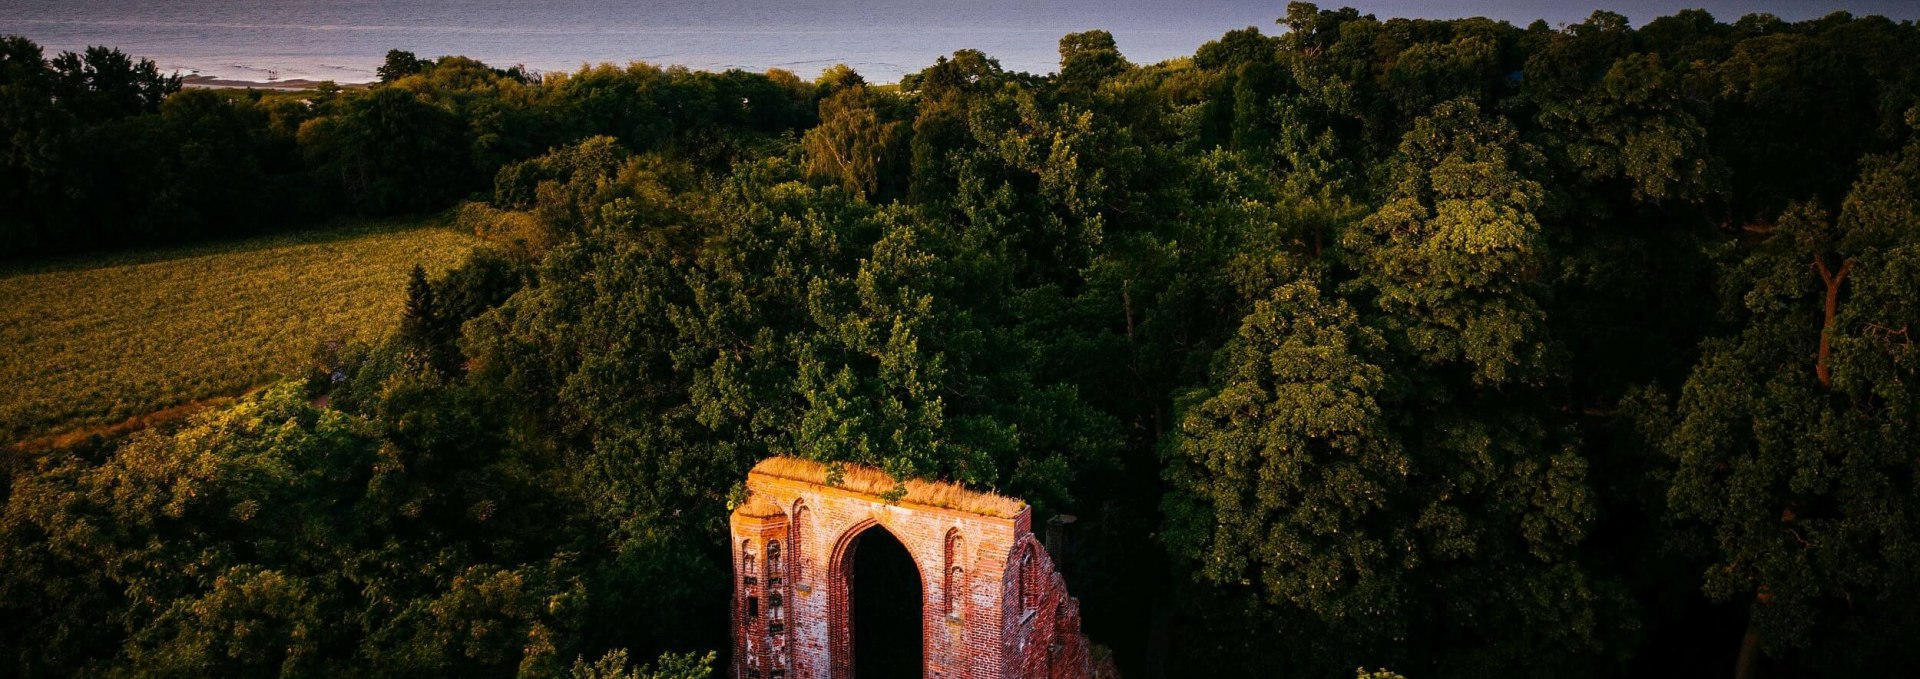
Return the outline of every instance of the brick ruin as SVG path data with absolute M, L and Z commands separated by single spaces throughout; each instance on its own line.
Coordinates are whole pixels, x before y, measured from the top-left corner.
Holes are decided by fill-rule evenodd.
M 891 501 L 881 496 L 898 487 L 877 469 L 849 466 L 829 480 L 825 466 L 791 458 L 774 458 L 757 465 L 747 479 L 748 500 L 732 512 L 734 657 L 732 679 L 856 679 L 854 601 L 861 589 L 852 583 L 853 555 L 864 536 L 881 530 L 899 540 L 919 570 L 921 602 L 921 668 L 928 679 L 1116 679 L 1105 652 L 1098 653 L 1080 631 L 1078 606 L 1032 528 L 1031 508 L 1023 502 L 947 484 L 908 483 L 905 496 Z

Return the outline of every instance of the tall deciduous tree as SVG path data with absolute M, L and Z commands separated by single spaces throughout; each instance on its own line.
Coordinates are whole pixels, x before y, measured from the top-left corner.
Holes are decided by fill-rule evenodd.
M 1100 83 L 1121 73 L 1132 66 L 1119 51 L 1112 35 L 1106 31 L 1097 30 L 1078 33 L 1072 33 L 1062 37 L 1059 44 L 1060 68 L 1058 77 L 1059 85 L 1064 91 L 1086 93 L 1098 87 Z
M 1254 304 L 1235 336 L 1216 358 L 1214 383 L 1190 394 L 1170 448 L 1169 545 L 1209 580 L 1225 584 L 1253 583 L 1267 601 L 1298 608 L 1323 619 L 1353 626 L 1346 632 L 1380 639 L 1403 634 L 1406 578 L 1419 557 L 1406 550 L 1413 525 L 1393 519 L 1413 466 L 1395 436 L 1381 402 L 1389 381 L 1379 361 L 1386 343 L 1340 300 L 1326 298 L 1311 279 L 1285 284 Z
M 1457 365 L 1469 370 L 1474 384 L 1490 385 L 1536 381 L 1545 368 L 1546 345 L 1541 336 L 1542 313 L 1538 299 L 1545 289 L 1539 278 L 1543 261 L 1541 226 L 1536 214 L 1544 199 L 1542 186 L 1530 175 L 1543 161 L 1536 149 L 1521 142 L 1505 119 L 1487 116 L 1473 102 L 1452 101 L 1441 105 L 1412 125 L 1391 162 L 1387 200 L 1342 237 L 1357 276 L 1348 288 L 1370 299 L 1390 340 L 1430 367 Z
M 905 141 L 906 122 L 897 120 L 886 120 L 873 100 L 881 95 L 862 85 L 839 87 L 820 102 L 820 124 L 806 132 L 802 139 L 806 159 L 805 170 L 810 176 L 836 183 L 851 192 L 862 194 L 877 202 L 882 194 L 882 182 L 900 162 L 899 152 Z
M 376 74 L 382 83 L 390 83 L 408 76 L 419 74 L 432 69 L 436 65 L 433 60 L 419 58 L 414 52 L 394 49 L 388 52 L 381 66 L 376 69 Z
M 1621 182 L 1628 187 L 1633 200 L 1650 203 L 1706 198 L 1724 178 L 1719 177 L 1707 148 L 1707 130 L 1701 119 L 1705 103 L 1686 97 L 1681 74 L 1663 64 L 1658 53 L 1634 53 L 1634 37 L 1623 16 L 1598 11 L 1592 18 L 1553 36 L 1526 64 L 1522 91 L 1539 109 L 1538 122 L 1551 138 L 1556 157 L 1589 183 Z
M 1675 517 L 1702 526 L 1713 561 L 1704 572 L 1706 593 L 1718 600 L 1751 603 L 1751 622 L 1737 662 L 1740 676 L 1756 676 L 1769 657 L 1786 668 L 1837 674 L 1866 672 L 1880 662 L 1920 662 L 1910 642 L 1920 623 L 1910 604 L 1920 593 L 1920 580 L 1906 564 L 1920 553 L 1920 501 L 1913 451 L 1920 448 L 1920 415 L 1913 386 L 1920 368 L 1910 335 L 1920 324 L 1920 295 L 1912 284 L 1920 270 L 1920 146 L 1898 156 L 1869 159 L 1836 219 L 1810 205 L 1797 206 L 1782 217 L 1773 232 L 1728 273 L 1728 291 L 1739 295 L 1742 331 L 1710 343 L 1669 414 L 1652 417 L 1655 442 L 1677 465 L 1667 495 Z
M 79 53 L 65 52 L 49 61 L 54 74 L 55 95 L 73 111 L 90 120 L 110 119 L 157 112 L 165 98 L 181 89 L 183 79 L 177 74 L 161 74 L 156 64 L 149 59 L 137 59 L 114 48 L 94 45 Z

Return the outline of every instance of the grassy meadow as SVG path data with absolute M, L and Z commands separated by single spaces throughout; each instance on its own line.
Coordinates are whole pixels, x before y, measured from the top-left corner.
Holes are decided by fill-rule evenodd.
M 400 315 L 408 273 L 417 262 L 436 274 L 455 265 L 480 241 L 440 224 L 415 221 L 378 223 L 192 247 L 12 264 L 0 269 L 0 393 L 0 441 L 20 441 L 109 425 L 201 400 L 240 392 L 294 369 L 323 336 L 374 338 L 393 330 Z

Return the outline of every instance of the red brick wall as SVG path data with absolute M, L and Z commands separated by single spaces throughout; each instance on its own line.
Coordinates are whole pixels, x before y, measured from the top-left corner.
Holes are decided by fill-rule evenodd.
M 787 516 L 764 517 L 746 516 L 737 511 L 732 518 L 734 581 L 735 594 L 733 601 L 735 676 L 763 679 L 794 676 L 787 666 L 791 655 L 786 647 L 790 638 L 792 586 L 784 574 L 790 565 L 789 524 Z
M 877 496 L 755 472 L 746 483 L 754 501 L 769 501 L 784 513 L 776 518 L 733 516 L 735 661 L 730 675 L 735 679 L 786 677 L 790 679 L 851 679 L 853 671 L 849 619 L 851 592 L 847 586 L 847 548 L 866 530 L 887 530 L 905 546 L 919 568 L 922 583 L 923 651 L 927 679 L 1088 679 L 1113 676 L 1110 668 L 1094 668 L 1087 639 L 1079 632 L 1079 606 L 1031 530 L 1031 509 L 1023 508 L 1016 517 L 1004 518 L 906 502 L 889 504 Z M 783 545 L 778 585 L 767 574 L 767 546 L 775 539 Z M 777 593 L 782 604 L 781 619 L 774 619 L 768 604 Z M 750 573 L 745 558 L 749 549 L 756 557 Z M 749 615 L 749 599 L 757 602 L 759 615 Z

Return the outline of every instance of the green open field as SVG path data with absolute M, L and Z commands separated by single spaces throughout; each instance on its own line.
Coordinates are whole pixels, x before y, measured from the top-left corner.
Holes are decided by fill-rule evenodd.
M 396 327 L 408 274 L 417 262 L 436 274 L 455 265 L 480 241 L 442 225 L 417 222 L 372 224 L 192 247 L 0 266 L 0 429 L 0 443 L 111 425 L 198 400 L 237 393 L 295 370 L 323 336 L 376 338 Z

